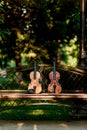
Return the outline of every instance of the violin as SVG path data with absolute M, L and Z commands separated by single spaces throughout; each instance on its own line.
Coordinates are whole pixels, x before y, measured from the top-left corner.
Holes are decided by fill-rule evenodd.
M 34 61 L 34 71 L 31 72 L 30 75 L 31 82 L 28 86 L 28 93 L 35 93 L 36 94 L 41 93 L 42 89 L 41 84 L 39 82 L 40 78 L 40 74 L 36 69 L 36 58 Z
M 58 82 L 60 78 L 60 73 L 57 71 L 56 70 L 55 59 L 53 59 L 53 72 L 52 70 L 49 74 L 49 78 L 51 81 L 49 85 L 48 86 L 48 92 L 53 93 L 60 93 L 62 90 L 61 84 L 58 83 L 60 82 Z

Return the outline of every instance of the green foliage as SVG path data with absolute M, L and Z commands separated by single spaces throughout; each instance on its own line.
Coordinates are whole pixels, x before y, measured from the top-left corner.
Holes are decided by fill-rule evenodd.
M 61 48 L 62 52 L 61 51 L 63 60 L 64 61 L 63 64 L 75 67 L 77 66 L 78 60 L 77 59 L 79 51 L 79 46 L 77 42 L 77 36 L 75 36 L 72 40 L 71 38 L 68 44 L 68 45 L 65 43 L 63 44 Z M 66 40 L 66 42 L 67 42 L 67 41 Z
M 58 41 L 59 41 L 63 44 L 65 40 L 69 41 L 66 44 L 70 44 L 69 43 L 70 40 L 76 36 L 77 36 L 79 40 L 80 26 L 80 17 L 79 2 L 74 0 L 73 1 L 67 0 L 68 1 L 62 0 L 63 1 L 57 0 L 22 0 L 18 1 L 16 0 L 10 1 L 12 0 L 6 0 L 8 1 L 3 0 L 0 4 L 0 24 L 1 26 L 0 31 L 0 35 L 1 47 L 2 49 L 0 53 L 7 56 L 7 59 L 15 59 L 16 63 L 17 66 L 21 64 L 21 56 L 22 54 L 26 55 L 25 59 L 31 59 L 32 56 L 30 56 L 31 50 L 35 55 L 33 56 L 37 56 L 39 60 L 42 60 L 43 62 L 47 62 L 51 63 L 51 59 L 54 57 L 57 57 L 57 52 L 59 45 Z M 4 52 L 3 49 L 3 45 L 4 47 Z
M 7 36 L 10 36 L 11 35 L 11 31 L 8 29 L 2 29 L 4 30 L 0 29 L 0 35 L 4 41 L 7 40 Z
M 18 77 L 16 75 L 16 71 L 12 70 L 14 71 L 12 71 L 6 74 L 8 75 L 5 77 L 3 77 L 0 73 L 0 90 L 27 90 L 27 88 L 29 81 L 22 78 L 21 77 L 21 82 L 17 83 L 16 80 L 16 76 L 18 80 Z M 23 82 L 22 83 L 22 81 L 23 81 Z

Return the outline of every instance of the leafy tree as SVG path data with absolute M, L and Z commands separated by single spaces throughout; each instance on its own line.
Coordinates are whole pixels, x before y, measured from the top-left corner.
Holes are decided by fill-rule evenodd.
M 1 49 L 0 54 L 5 57 L 9 59 L 15 59 L 16 63 L 16 67 L 21 65 L 21 54 L 27 54 L 27 59 L 28 61 L 29 57 L 35 56 L 42 61 L 51 63 L 52 58 L 55 57 L 57 58 L 58 48 L 60 47 L 59 40 L 63 45 L 65 44 L 69 44 L 70 39 L 74 38 L 75 34 L 78 38 L 79 37 L 80 23 L 79 2 L 74 0 L 61 0 L 33 0 L 12 0 L 14 1 L 8 0 L 1 0 L 0 5 L 0 26 L 1 24 L 0 33 L 0 37 L 1 45 L 0 43 Z M 32 52 L 33 54 L 30 53 Z

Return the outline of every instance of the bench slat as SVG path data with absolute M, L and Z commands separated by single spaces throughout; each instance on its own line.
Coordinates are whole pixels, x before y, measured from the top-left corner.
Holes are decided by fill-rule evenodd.
M 23 99 L 38 100 L 50 100 L 65 99 L 87 99 L 87 94 L 83 93 L 62 93 L 58 94 L 52 93 L 48 93 L 34 94 L 19 93 L 0 93 L 0 100 L 6 99 L 10 99 L 14 100 L 19 99 Z

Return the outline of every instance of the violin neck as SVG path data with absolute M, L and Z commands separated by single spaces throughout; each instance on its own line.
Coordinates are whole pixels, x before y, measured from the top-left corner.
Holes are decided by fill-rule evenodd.
M 53 63 L 53 78 L 55 81 L 56 77 L 56 66 L 54 61 Z
M 36 60 L 34 63 L 34 79 L 36 79 Z

